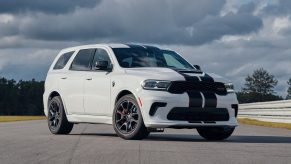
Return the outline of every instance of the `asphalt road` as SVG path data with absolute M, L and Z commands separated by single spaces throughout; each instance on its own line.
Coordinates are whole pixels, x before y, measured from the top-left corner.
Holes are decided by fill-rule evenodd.
M 209 142 L 204 140 L 197 134 L 196 130 L 179 130 L 169 129 L 162 133 L 155 133 L 150 135 L 147 139 L 139 141 L 126 141 L 116 136 L 111 126 L 107 125 L 80 124 L 75 126 L 70 135 L 54 135 L 50 134 L 45 121 L 21 121 L 23 122 L 0 123 L 0 164 L 13 163 L 17 164 L 50 163 L 94 163 L 103 164 L 107 163 L 114 164 L 121 164 L 125 163 L 136 164 L 140 163 L 163 164 L 169 164 L 173 163 L 182 164 L 207 163 L 212 164 L 219 163 L 223 164 L 230 163 L 246 163 L 263 164 L 270 163 L 274 164 L 283 163 L 291 163 L 291 130 L 242 125 L 239 126 L 232 137 L 225 141 L 219 142 Z

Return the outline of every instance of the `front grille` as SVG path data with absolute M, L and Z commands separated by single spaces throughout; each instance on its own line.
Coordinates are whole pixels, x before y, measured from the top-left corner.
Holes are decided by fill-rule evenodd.
M 223 83 L 217 82 L 206 82 L 198 81 L 200 82 L 186 81 L 173 81 L 169 87 L 168 88 L 168 92 L 176 94 L 180 94 L 188 91 L 192 91 L 207 92 L 211 92 L 215 93 L 219 95 L 226 95 L 227 93 L 227 91 Z
M 202 121 L 206 122 L 221 121 L 227 121 L 229 120 L 229 116 L 228 111 L 226 108 L 194 108 L 180 107 L 176 107 L 172 109 L 167 116 L 168 121 L 169 120 L 186 121 L 193 122 Z

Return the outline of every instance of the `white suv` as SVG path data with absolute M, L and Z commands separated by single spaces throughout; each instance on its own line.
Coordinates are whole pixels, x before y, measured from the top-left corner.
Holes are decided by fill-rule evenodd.
M 214 74 L 208 74 L 200 70 L 198 65 L 193 66 L 174 51 L 160 49 L 156 47 L 143 45 L 123 44 L 95 44 L 75 47 L 64 49 L 57 55 L 48 72 L 45 84 L 45 92 L 43 97 L 44 105 L 44 112 L 48 119 L 48 124 L 50 131 L 54 134 L 68 134 L 72 130 L 74 123 L 98 123 L 113 124 L 114 129 L 119 136 L 125 139 L 141 139 L 147 137 L 150 132 L 160 132 L 167 128 L 196 128 L 201 136 L 209 140 L 222 140 L 228 138 L 232 133 L 237 125 L 236 119 L 238 108 L 238 102 L 231 83 Z

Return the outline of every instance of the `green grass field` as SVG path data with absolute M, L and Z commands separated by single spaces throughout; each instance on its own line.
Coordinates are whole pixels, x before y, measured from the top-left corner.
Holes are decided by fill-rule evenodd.
M 279 123 L 271 122 L 261 121 L 253 119 L 243 118 L 238 118 L 238 122 L 242 124 L 254 125 L 259 126 L 271 127 L 278 128 L 283 128 L 290 129 L 291 131 L 291 124 L 289 123 Z
M 35 120 L 42 120 L 47 118 L 44 116 L 0 116 L 0 122 L 7 122 L 20 121 Z

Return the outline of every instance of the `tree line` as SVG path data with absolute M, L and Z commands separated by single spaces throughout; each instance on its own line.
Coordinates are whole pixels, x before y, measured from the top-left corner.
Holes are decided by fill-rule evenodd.
M 42 98 L 44 90 L 44 81 L 37 81 L 33 79 L 26 81 L 21 80 L 17 82 L 14 80 L 9 80 L 3 77 L 0 80 L 0 115 L 43 115 L 43 103 Z M 262 68 L 258 68 L 260 69 L 255 70 L 252 75 L 248 75 L 245 79 L 245 83 L 243 88 L 237 93 L 239 103 L 244 103 L 259 102 L 268 101 L 281 100 L 284 98 L 278 95 L 274 90 L 278 82 L 276 78 L 272 75 Z M 287 82 L 288 87 L 286 99 L 291 99 L 291 77 Z
M 43 115 L 43 106 L 42 97 L 44 90 L 44 82 L 42 81 L 37 81 L 33 79 L 28 81 L 25 81 L 21 80 L 17 82 L 14 80 L 9 80 L 3 77 L 1 78 L 0 79 L 0 115 Z

